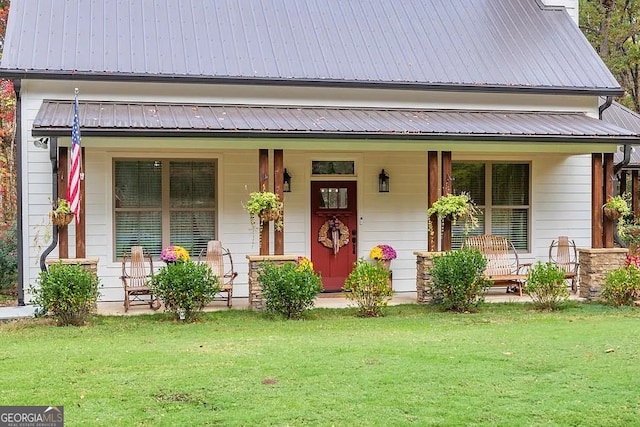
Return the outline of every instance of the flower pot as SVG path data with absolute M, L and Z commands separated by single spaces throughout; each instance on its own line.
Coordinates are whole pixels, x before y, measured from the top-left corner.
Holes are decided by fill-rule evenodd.
M 621 213 L 618 210 L 604 206 L 604 214 L 608 219 L 615 220 L 621 217 Z
M 260 220 L 263 222 L 277 221 L 281 218 L 281 214 L 280 210 L 276 209 L 272 209 L 270 210 L 266 210 L 261 212 L 260 215 Z
M 59 213 L 55 214 L 54 212 L 50 212 L 49 216 L 53 224 L 59 226 L 66 226 L 71 223 L 74 217 L 75 216 L 71 213 Z

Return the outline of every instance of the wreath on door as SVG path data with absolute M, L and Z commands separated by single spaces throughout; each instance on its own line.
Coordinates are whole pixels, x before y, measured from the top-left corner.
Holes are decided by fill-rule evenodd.
M 328 248 L 333 248 L 335 254 L 337 254 L 340 248 L 348 244 L 350 235 L 348 227 L 338 219 L 334 217 L 334 218 L 327 220 L 321 227 L 319 231 L 318 240 L 323 245 Z

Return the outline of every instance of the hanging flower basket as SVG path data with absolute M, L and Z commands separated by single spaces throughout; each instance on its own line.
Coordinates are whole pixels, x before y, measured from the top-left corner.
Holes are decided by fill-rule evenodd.
M 260 219 L 264 224 L 264 222 L 277 221 L 281 219 L 282 215 L 281 216 L 281 211 L 278 209 L 272 209 L 268 210 L 264 210 L 260 212 Z
M 604 214 L 608 219 L 615 220 L 621 217 L 623 215 L 622 214 L 619 210 L 605 206 L 603 209 L 604 210 Z
M 74 214 L 70 213 L 57 213 L 53 211 L 49 213 L 49 214 L 51 221 L 54 225 L 61 226 L 66 226 L 71 223 L 74 217 Z

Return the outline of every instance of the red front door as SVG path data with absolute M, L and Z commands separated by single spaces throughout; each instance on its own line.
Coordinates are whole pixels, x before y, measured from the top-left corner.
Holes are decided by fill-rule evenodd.
M 322 181 L 318 182 L 311 182 L 311 231 L 312 235 L 311 258 L 315 270 L 321 274 L 324 291 L 340 291 L 357 258 L 357 183 L 353 181 Z

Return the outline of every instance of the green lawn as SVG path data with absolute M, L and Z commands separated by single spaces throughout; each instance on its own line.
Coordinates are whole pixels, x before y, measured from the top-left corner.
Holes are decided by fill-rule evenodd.
M 583 305 L 575 303 L 563 312 L 539 313 L 526 304 L 486 304 L 475 314 L 442 313 L 429 306 L 407 305 L 389 307 L 385 318 L 366 319 L 353 317 L 354 309 L 316 309 L 303 321 L 273 320 L 259 313 L 237 310 L 207 313 L 198 324 L 176 324 L 162 315 L 121 317 L 96 317 L 88 327 L 57 327 L 41 320 L 0 323 L 0 405 L 64 405 L 66 426 L 131 426 L 268 425 L 289 426 L 490 425 L 627 426 L 640 424 L 640 310 L 616 309 L 597 304 Z

